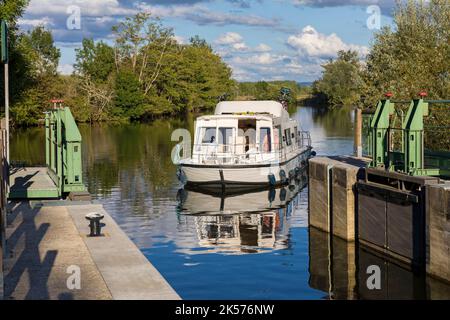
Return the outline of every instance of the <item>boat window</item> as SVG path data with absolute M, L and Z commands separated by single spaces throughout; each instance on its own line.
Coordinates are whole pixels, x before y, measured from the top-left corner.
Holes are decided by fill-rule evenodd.
M 299 136 L 298 131 L 298 127 L 296 126 L 295 125 L 294 130 L 295 141 L 298 141 Z
M 202 126 L 200 135 L 202 138 L 202 143 L 215 143 L 216 141 L 216 128 L 214 127 L 203 127 Z
M 273 216 L 265 215 L 261 217 L 261 234 L 263 238 L 271 238 L 272 232 L 273 234 L 274 221 Z
M 281 128 L 280 126 L 276 126 L 274 132 L 274 142 L 275 148 L 280 149 L 281 149 L 282 144 L 280 140 L 281 135 L 282 136 L 281 132 Z
M 253 150 L 256 150 L 256 119 L 252 118 L 248 118 L 250 119 L 239 119 L 238 124 L 238 131 L 239 129 L 238 136 L 238 144 L 241 144 L 240 139 L 244 140 L 242 141 L 244 145 L 244 152 L 246 153 Z
M 270 128 L 266 127 L 262 127 L 264 128 L 260 128 L 260 146 L 262 151 L 265 152 L 271 152 L 271 132 Z
M 219 130 L 219 144 L 228 145 L 233 144 L 233 128 L 229 127 L 220 127 Z
M 285 137 L 287 146 L 290 146 L 292 143 L 291 135 L 290 133 L 291 131 L 290 128 L 284 130 L 285 132 Z

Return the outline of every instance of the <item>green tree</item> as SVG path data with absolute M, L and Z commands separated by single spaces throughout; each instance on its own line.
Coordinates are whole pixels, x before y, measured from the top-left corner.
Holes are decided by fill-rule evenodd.
M 210 49 L 211 50 L 212 50 L 211 46 L 208 44 L 206 40 L 201 38 L 197 35 L 194 35 L 196 36 L 190 38 L 190 44 L 195 47 L 205 47 Z
M 33 65 L 33 71 L 37 77 L 46 75 L 51 76 L 55 76 L 57 72 L 57 69 L 60 57 L 60 50 L 54 46 L 53 36 L 50 30 L 46 30 L 44 26 L 38 26 L 19 38 L 20 39 L 22 48 L 26 48 L 27 52 L 30 56 L 29 59 Z
M 29 1 L 2 1 L 0 15 L 12 22 L 11 42 L 12 104 L 11 111 L 16 125 L 37 125 L 42 118 L 43 113 L 51 98 L 63 98 L 75 115 L 76 120 L 89 122 L 109 120 L 145 120 L 164 115 L 170 115 L 211 108 L 222 98 L 231 96 L 235 91 L 236 83 L 231 77 L 231 70 L 213 50 L 207 42 L 195 35 L 189 44 L 180 44 L 175 41 L 172 29 L 163 25 L 160 19 L 142 12 L 126 19 L 113 28 L 115 38 L 113 47 L 102 41 L 96 42 L 92 39 L 84 39 L 81 48 L 76 50 L 75 74 L 68 76 L 59 75 L 57 71 L 60 55 L 59 50 L 55 47 L 51 32 L 40 25 L 27 33 L 19 32 L 15 26 L 15 22 L 22 14 Z
M 280 91 L 283 87 L 289 89 L 290 93 L 287 98 L 290 105 L 294 105 L 298 99 L 303 98 L 305 94 L 305 88 L 301 86 L 295 81 L 261 81 L 257 82 L 240 82 L 236 88 L 236 96 L 241 100 L 278 100 L 282 97 Z
M 9 31 L 10 57 L 9 61 L 10 67 L 10 102 L 16 101 L 17 97 L 20 97 L 22 91 L 29 85 L 27 70 L 28 61 L 26 61 L 20 50 L 17 50 L 17 38 L 19 34 L 17 26 L 17 20 L 21 17 L 29 2 L 29 0 L 2 0 L 0 3 L 0 19 L 5 20 L 8 24 Z M 4 92 L 1 88 L 0 93 L 0 108 L 4 111 Z M 0 76 L 0 88 L 4 87 L 4 80 L 3 76 Z M 0 64 L 0 74 L 4 75 L 4 68 L 2 64 Z
M 43 118 L 43 112 L 49 104 L 49 100 L 53 98 L 62 98 L 61 93 L 55 89 L 58 82 L 57 71 L 60 55 L 60 51 L 55 47 L 51 32 L 42 26 L 38 26 L 32 30 L 17 37 L 14 48 L 15 52 L 21 52 L 14 55 L 15 66 L 19 69 L 14 71 L 13 86 L 17 84 L 12 101 L 11 112 L 14 122 L 18 125 L 23 125 L 27 126 L 37 124 L 39 120 Z M 18 71 L 23 71 L 19 79 Z M 20 60 L 22 62 L 20 66 L 17 65 Z
M 113 106 L 115 74 L 116 72 L 114 54 L 114 49 L 103 41 L 95 43 L 93 39 L 83 39 L 81 48 L 76 50 L 76 55 L 75 74 L 73 78 L 75 78 L 77 97 L 71 99 L 75 113 L 76 119 L 80 121 L 103 121 L 110 118 Z
M 322 78 L 315 82 L 314 89 L 318 92 L 325 94 L 329 103 L 331 106 L 346 105 L 352 105 L 358 103 L 360 99 L 360 95 L 364 85 L 362 77 L 362 67 L 359 61 L 358 53 L 354 51 L 339 51 L 336 60 L 331 60 L 321 67 L 324 69 Z
M 129 71 L 125 70 L 121 70 L 117 75 L 115 82 L 115 97 L 114 104 L 115 108 L 114 111 L 116 115 L 121 116 L 126 116 L 132 119 L 139 119 L 142 115 L 143 111 L 144 97 L 139 81 L 135 74 Z
M 189 45 L 183 49 L 181 57 L 181 63 L 182 67 L 181 72 L 183 84 L 186 91 L 186 104 L 187 110 L 193 110 L 212 109 L 218 102 L 220 97 L 227 93 L 231 94 L 234 89 L 235 83 L 231 78 L 232 73 L 230 68 L 222 61 L 220 57 L 213 52 L 209 45 L 197 45 Z
M 8 22 L 9 29 L 15 33 L 17 30 L 17 21 L 23 14 L 27 6 L 28 6 L 29 0 L 2 0 L 0 3 L 0 19 Z
M 384 27 L 376 36 L 367 60 L 367 68 L 365 74 L 365 78 L 367 85 L 364 95 L 368 106 L 373 106 L 377 100 L 388 91 L 392 91 L 397 99 L 410 99 L 417 96 L 418 91 L 426 90 L 432 99 L 448 99 L 450 95 L 450 7 L 447 0 L 414 1 L 408 0 L 407 3 L 398 2 L 394 17 L 395 28 Z
M 77 73 L 82 76 L 88 76 L 92 81 L 96 82 L 105 83 L 114 71 L 115 64 L 114 55 L 114 49 L 102 41 L 95 43 L 93 39 L 83 39 L 81 49 L 76 49 L 76 63 L 74 67 Z
M 389 91 L 393 93 L 396 100 L 409 100 L 418 96 L 419 91 L 426 91 L 430 100 L 450 99 L 450 8 L 448 0 L 415 1 L 411 0 L 405 3 L 398 2 L 394 17 L 395 28 L 384 27 L 376 36 L 367 60 L 367 68 L 365 74 L 367 86 L 364 92 L 366 106 L 371 107 L 375 106 L 376 101 Z M 438 150 L 450 150 L 450 136 L 447 129 L 427 129 L 425 135 L 425 147 Z M 450 128 L 450 119 L 448 106 L 431 104 L 430 109 L 430 115 L 424 119 L 427 127 Z
M 139 103 L 134 102 L 134 107 L 124 102 L 122 98 L 116 96 L 115 109 L 115 114 L 120 114 L 119 109 L 125 107 L 123 114 L 135 119 L 151 118 L 163 114 L 172 114 L 195 110 L 207 109 L 213 107 L 224 94 L 233 92 L 234 82 L 231 78 L 231 70 L 211 48 L 204 40 L 197 37 L 192 38 L 189 45 L 178 44 L 174 39 L 172 29 L 164 26 L 159 19 L 153 17 L 148 14 L 141 13 L 126 19 L 113 28 L 116 39 L 114 48 L 115 54 L 115 63 L 120 72 L 128 74 L 125 78 L 116 80 L 116 95 L 119 96 L 120 83 L 132 83 L 133 96 Z M 138 94 L 137 80 L 142 94 Z

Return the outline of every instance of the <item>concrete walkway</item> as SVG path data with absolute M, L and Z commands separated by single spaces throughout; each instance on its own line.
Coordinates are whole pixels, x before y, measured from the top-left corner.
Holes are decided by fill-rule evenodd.
M 147 299 L 180 299 L 173 289 L 118 226 L 101 205 L 83 204 L 64 205 L 60 202 L 33 206 L 26 202 L 12 202 L 6 231 L 7 243 L 7 254 L 5 262 L 5 299 Z M 89 230 L 85 215 L 91 211 L 105 214 L 103 231 L 104 237 L 88 238 Z M 76 287 L 79 278 L 80 288 Z M 76 278 L 79 270 L 80 277 Z
M 24 167 L 22 168 L 14 168 L 10 174 L 10 183 L 11 187 L 9 195 L 10 198 L 15 198 L 19 199 L 24 198 L 58 198 L 58 188 L 49 176 L 47 168 L 43 167 Z

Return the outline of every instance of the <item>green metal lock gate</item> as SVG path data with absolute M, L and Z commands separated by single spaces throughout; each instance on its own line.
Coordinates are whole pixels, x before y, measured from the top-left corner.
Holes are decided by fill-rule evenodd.
M 71 112 L 68 107 L 61 107 L 62 100 L 54 100 L 55 106 L 58 102 L 59 106 L 46 113 L 45 121 L 46 135 L 46 164 L 48 168 L 48 174 L 58 188 L 59 196 L 72 192 L 81 192 L 86 191 L 82 178 L 82 170 L 81 147 L 82 138 Z

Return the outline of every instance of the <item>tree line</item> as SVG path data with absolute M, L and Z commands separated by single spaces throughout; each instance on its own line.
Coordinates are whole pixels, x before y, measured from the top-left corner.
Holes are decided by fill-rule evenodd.
M 19 126 L 37 125 L 43 119 L 43 113 L 50 105 L 50 100 L 54 98 L 63 99 L 65 105 L 70 107 L 77 121 L 82 122 L 147 120 L 157 117 L 211 109 L 220 101 L 232 97 L 236 91 L 237 83 L 232 78 L 232 71 L 212 49 L 206 41 L 195 35 L 186 45 L 175 41 L 173 30 L 165 26 L 158 18 L 146 13 L 139 13 L 120 22 L 112 29 L 115 41 L 111 44 L 102 41 L 96 42 L 92 39 L 83 39 L 81 48 L 76 50 L 76 61 L 73 75 L 60 75 L 57 70 L 61 53 L 55 46 L 51 31 L 42 26 L 38 26 L 27 32 L 20 32 L 16 24 L 29 1 L 5 1 L 0 3 L 0 18 L 7 20 L 10 26 L 11 114 L 14 125 Z
M 361 60 L 356 51 L 340 51 L 336 59 L 330 61 L 323 65 L 323 73 L 321 78 L 313 83 L 312 90 L 315 96 L 324 98 L 331 107 L 350 105 L 359 105 L 365 107 L 373 107 L 378 99 L 382 98 L 386 92 L 392 92 L 396 100 L 408 100 L 417 96 L 420 91 L 427 91 L 429 99 L 450 99 L 450 8 L 448 0 L 432 0 L 426 1 L 409 0 L 397 2 L 393 17 L 394 27 L 386 26 L 376 33 L 368 55 L 365 60 Z
M 259 81 L 257 82 L 239 82 L 234 96 L 239 100 L 287 100 L 291 105 L 304 98 L 310 96 L 310 88 L 302 85 L 295 81 Z M 283 89 L 287 89 L 288 95 L 283 96 L 281 92 Z
M 447 0 L 436 0 L 422 1 L 410 0 L 406 2 L 398 2 L 394 15 L 394 27 L 384 27 L 376 34 L 368 55 L 364 61 L 360 60 L 357 53 L 353 51 L 340 51 L 336 60 L 330 61 L 324 65 L 322 77 L 314 83 L 312 90 L 315 98 L 324 100 L 332 107 L 351 105 L 373 110 L 376 105 L 377 100 L 382 99 L 387 92 L 393 93 L 393 100 L 408 101 L 418 97 L 419 92 L 427 92 L 427 100 L 450 100 L 450 6 Z M 450 104 L 430 104 L 429 115 L 424 118 L 425 130 L 424 138 L 426 147 L 435 150 L 450 151 Z M 409 104 L 398 104 L 396 105 L 405 112 Z
M 79 83 L 78 92 L 73 98 L 82 99 L 78 104 L 84 108 L 83 113 L 91 115 L 89 120 L 100 121 L 106 118 L 112 119 L 143 120 L 153 117 L 209 109 L 215 106 L 219 100 L 226 98 L 226 93 L 231 92 L 235 86 L 231 70 L 212 49 L 207 42 L 197 36 L 190 39 L 189 44 L 180 44 L 175 40 L 172 29 L 164 26 L 159 19 L 147 13 L 140 13 L 112 27 L 115 40 L 113 47 L 101 41 L 96 43 L 91 39 L 83 39 L 82 48 L 76 51 L 75 77 Z
M 352 105 L 371 107 L 387 92 L 392 92 L 397 100 L 406 100 L 416 96 L 419 91 L 427 91 L 430 99 L 450 99 L 450 7 L 447 0 L 439 0 L 398 2 L 393 16 L 394 27 L 386 26 L 376 33 L 368 56 L 361 59 L 355 51 L 340 51 L 336 59 L 331 60 L 324 64 L 322 77 L 309 88 L 300 85 L 294 81 L 281 81 L 237 82 L 233 80 L 231 70 L 204 39 L 195 36 L 185 44 L 178 43 L 174 38 L 173 30 L 165 25 L 156 17 L 143 12 L 127 18 L 113 27 L 114 42 L 110 43 L 83 38 L 82 47 L 76 50 L 75 73 L 68 76 L 59 74 L 57 70 L 61 53 L 55 46 L 51 32 L 41 25 L 27 32 L 21 32 L 16 24 L 28 4 L 29 0 L 5 0 L 0 3 L 0 19 L 5 19 L 10 27 L 11 114 L 14 124 L 20 126 L 37 125 L 52 98 L 64 99 L 67 106 L 71 107 L 77 121 L 83 122 L 143 120 L 211 109 L 222 99 L 279 99 L 281 88 L 288 88 L 291 94 L 288 98 L 292 104 L 298 101 L 310 101 L 309 96 L 332 107 Z M 433 122 L 439 125 L 448 125 L 449 118 L 438 113 Z M 3 93 L 0 89 L 0 106 L 3 106 Z M 3 87 L 3 77 L 0 77 L 0 86 Z

